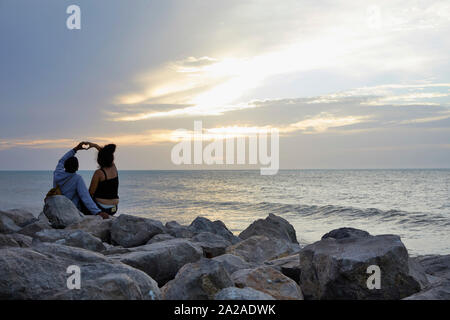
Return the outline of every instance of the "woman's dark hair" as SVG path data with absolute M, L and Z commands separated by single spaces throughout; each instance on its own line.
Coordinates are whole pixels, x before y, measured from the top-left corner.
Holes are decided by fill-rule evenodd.
M 104 167 L 108 168 L 112 166 L 114 159 L 114 153 L 116 148 L 116 144 L 109 144 L 100 149 L 98 153 L 97 161 L 100 167 Z
M 79 163 L 77 158 L 73 156 L 71 157 L 69 157 L 64 163 L 64 167 L 66 172 L 70 173 L 74 173 L 78 170 L 79 166 Z

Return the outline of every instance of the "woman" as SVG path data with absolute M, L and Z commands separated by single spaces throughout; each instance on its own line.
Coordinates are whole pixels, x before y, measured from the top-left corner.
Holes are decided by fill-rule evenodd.
M 116 144 L 108 144 L 102 148 L 98 145 L 93 143 L 89 143 L 89 148 L 94 147 L 98 150 L 98 154 L 97 161 L 100 168 L 96 170 L 92 178 L 89 190 L 90 194 L 100 209 L 110 215 L 114 215 L 117 212 L 119 200 L 118 191 L 119 182 L 117 169 L 114 163 L 114 153 L 116 148 Z

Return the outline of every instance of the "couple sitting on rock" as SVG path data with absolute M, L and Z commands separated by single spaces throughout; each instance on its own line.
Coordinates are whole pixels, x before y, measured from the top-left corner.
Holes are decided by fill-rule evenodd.
M 105 219 L 109 219 L 110 215 L 114 215 L 117 211 L 119 201 L 118 190 L 119 181 L 117 168 L 114 163 L 114 153 L 117 145 L 111 144 L 102 147 L 92 142 L 80 142 L 77 146 L 68 152 L 60 159 L 54 172 L 53 183 L 54 187 L 59 186 L 62 194 L 71 200 L 80 211 L 87 215 L 98 215 Z M 97 160 L 99 167 L 95 172 L 92 178 L 90 186 L 88 190 L 81 176 L 76 173 L 79 167 L 78 159 L 75 156 L 76 152 L 82 150 L 88 150 L 94 147 L 98 150 Z

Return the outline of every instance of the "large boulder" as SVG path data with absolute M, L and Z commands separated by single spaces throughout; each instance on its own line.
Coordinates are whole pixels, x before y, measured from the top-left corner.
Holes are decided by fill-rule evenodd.
M 168 281 L 174 278 L 181 267 L 188 263 L 197 261 L 202 257 L 203 253 L 201 247 L 186 239 L 173 239 L 133 248 L 132 252 L 110 256 L 122 262 L 143 271 L 157 281 L 160 286 L 164 285 Z
M 14 233 L 16 234 L 0 234 L 0 248 L 9 247 L 30 247 L 32 243 L 32 239 L 31 237 L 20 234 Z
M 240 239 L 232 234 L 232 232 L 227 228 L 223 222 L 218 220 L 213 222 L 208 219 L 204 217 L 197 217 L 191 224 L 189 227 L 190 230 L 196 234 L 203 232 L 209 232 L 220 236 L 225 239 L 234 244 L 240 241 Z
M 227 247 L 231 245 L 231 242 L 216 234 L 209 232 L 202 232 L 192 237 L 192 241 L 196 242 L 203 250 L 204 256 L 208 258 L 212 258 L 221 255 L 225 253 Z
M 117 244 L 126 247 L 134 247 L 146 244 L 153 236 L 165 232 L 165 228 L 161 222 L 154 220 L 125 214 L 121 214 L 118 218 L 114 219 L 111 228 L 111 240 L 113 244 Z
M 180 225 L 178 222 L 174 221 L 168 221 L 165 226 L 167 231 L 167 233 L 176 238 L 191 238 L 196 234 L 191 230 L 188 228 L 190 227 Z
M 62 239 L 56 241 L 56 243 L 68 246 L 82 248 L 92 251 L 98 252 L 102 252 L 106 250 L 105 246 L 100 239 L 95 237 L 89 233 L 82 230 L 73 230 L 68 236 Z
M 22 227 L 23 227 L 37 220 L 33 214 L 32 213 L 25 210 L 15 209 L 11 210 L 5 211 L 0 211 L 0 216 L 4 215 L 5 216 L 9 217 L 17 226 Z
M 344 228 L 335 229 L 323 235 L 321 239 L 332 238 L 337 239 L 341 239 L 355 237 L 359 238 L 363 237 L 367 237 L 371 235 L 366 231 L 349 227 L 342 227 Z
M 241 232 L 239 238 L 243 239 L 247 239 L 253 236 L 258 235 L 264 235 L 264 236 L 282 239 L 294 243 L 298 243 L 296 236 L 296 232 L 293 226 L 286 220 L 280 217 L 270 213 L 266 219 L 259 219 L 253 222 L 248 228 Z
M 43 212 L 48 219 L 53 228 L 64 228 L 72 224 L 76 223 L 82 220 L 84 216 L 76 207 L 71 200 L 66 197 L 62 195 L 55 195 L 57 196 L 52 196 L 46 199 Z
M 265 236 L 253 236 L 227 248 L 226 252 L 241 257 L 247 262 L 260 264 L 266 261 L 276 259 L 287 256 L 299 251 L 301 249 L 296 245 L 283 239 L 275 238 L 269 238 Z
M 65 229 L 72 230 L 82 230 L 87 232 L 100 239 L 104 242 L 110 243 L 111 239 L 111 233 L 112 219 L 103 219 L 99 216 L 87 216 L 79 222 L 70 225 Z
M 278 300 L 303 300 L 303 294 L 298 284 L 294 281 L 280 272 L 268 266 L 262 266 L 255 269 L 245 269 L 237 271 L 231 276 L 236 286 L 242 288 L 249 287 L 267 294 Z
M 21 228 L 17 225 L 15 223 L 11 218 L 5 215 L 0 214 L 0 233 L 2 233 L 6 234 L 18 232 Z
M 278 259 L 265 262 L 265 264 L 279 271 L 285 275 L 286 276 L 292 279 L 298 283 L 299 282 L 300 272 L 300 267 L 299 256 L 298 254 L 294 254 L 289 256 Z
M 408 253 L 400 238 L 394 235 L 381 235 L 377 236 L 359 237 L 342 238 L 344 239 L 327 238 L 307 246 L 300 251 L 300 284 L 306 299 L 383 299 L 394 300 L 403 298 L 420 291 L 420 284 L 409 274 Z M 380 269 L 381 289 L 369 289 L 367 283 L 371 273 L 367 273 L 369 266 L 378 266 Z
M 158 234 L 151 238 L 147 243 L 147 244 L 151 244 L 164 241 L 170 240 L 175 238 L 169 234 L 162 233 L 164 234 Z
M 450 279 L 450 255 L 427 255 L 423 256 L 419 256 L 411 259 L 421 265 L 424 269 L 427 274 L 437 277 L 445 278 Z
M 404 300 L 450 300 L 450 279 L 441 278 L 440 280 L 435 282 L 431 284 L 423 290 L 415 294 L 408 297 L 404 298 Z
M 224 254 L 213 258 L 212 260 L 219 262 L 231 276 L 235 271 L 243 269 L 248 269 L 254 267 L 255 267 L 255 265 L 247 262 L 241 258 L 241 257 L 230 254 Z
M 163 298 L 167 300 L 212 300 L 219 291 L 225 288 L 235 286 L 229 275 L 219 262 L 209 259 L 204 258 L 195 263 L 191 263 L 184 266 L 180 269 L 175 278 L 167 283 L 162 289 Z
M 26 235 L 32 237 L 38 232 L 47 229 L 52 229 L 52 228 L 48 219 L 42 211 L 40 215 L 39 215 L 37 220 L 28 224 L 19 231 L 20 234 Z
M 52 243 L 38 243 L 29 248 L 12 248 L 0 249 L 0 299 L 22 300 L 68 299 L 81 299 L 85 298 L 98 299 L 160 299 L 160 291 L 156 282 L 143 272 L 126 265 L 112 261 L 102 255 L 85 250 Z M 81 290 L 68 290 L 67 283 L 68 278 L 71 274 L 67 273 L 68 266 L 79 266 L 81 273 Z
M 223 289 L 215 295 L 215 300 L 275 300 L 273 297 L 263 292 L 254 289 L 249 287 L 242 288 L 232 287 Z

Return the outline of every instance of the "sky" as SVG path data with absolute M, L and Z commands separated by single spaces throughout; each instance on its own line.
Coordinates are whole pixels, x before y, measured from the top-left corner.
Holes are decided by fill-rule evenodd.
M 120 169 L 243 169 L 251 166 L 174 165 L 171 160 L 171 151 L 176 143 L 176 129 L 194 130 L 194 121 L 202 120 L 203 129 L 211 135 L 225 131 L 234 136 L 245 136 L 246 132 L 270 128 L 279 130 L 280 168 L 285 169 L 337 168 L 450 168 L 450 2 L 446 0 L 311 1 L 299 0 L 189 0 L 133 0 L 60 1 L 48 0 L 0 0 L 0 170 L 48 170 L 54 168 L 59 157 L 79 141 L 117 144 L 116 163 Z M 66 26 L 67 6 L 77 4 L 81 11 L 81 30 L 69 30 Z M 78 152 L 81 169 L 95 169 L 95 151 Z

